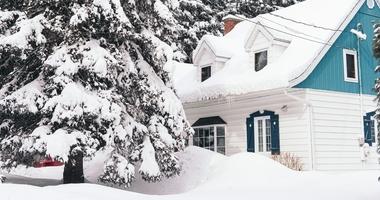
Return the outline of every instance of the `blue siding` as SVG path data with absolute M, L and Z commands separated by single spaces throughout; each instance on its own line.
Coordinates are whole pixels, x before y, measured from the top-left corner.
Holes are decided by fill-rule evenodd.
M 374 86 L 375 80 L 378 74 L 374 72 L 377 62 L 374 58 L 372 49 L 373 27 L 373 22 L 377 22 L 380 21 L 380 10 L 376 5 L 374 9 L 369 9 L 365 3 L 337 40 L 307 79 L 300 83 L 296 88 L 308 88 L 343 92 L 354 93 L 359 93 L 360 89 L 358 83 L 346 82 L 344 80 L 343 47 L 347 49 L 358 49 L 357 38 L 354 34 L 350 33 L 350 29 L 356 29 L 358 23 L 363 24 L 363 30 L 367 36 L 367 40 L 363 41 L 360 41 L 360 54 L 359 58 L 361 63 L 362 83 L 363 93 L 375 95 Z M 370 16 L 366 14 L 374 15 L 379 17 Z

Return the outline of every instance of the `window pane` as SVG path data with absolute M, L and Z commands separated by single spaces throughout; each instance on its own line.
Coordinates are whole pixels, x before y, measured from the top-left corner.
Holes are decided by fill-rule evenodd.
M 198 128 L 198 133 L 200 138 L 204 137 L 204 131 L 201 127 L 199 130 Z
M 258 71 L 259 71 L 264 68 L 267 64 L 267 51 L 265 51 L 261 52 L 255 53 L 255 70 Z
M 204 147 L 207 147 L 208 149 L 209 145 L 209 138 L 207 137 L 205 137 L 205 140 Z
M 262 120 L 258 120 L 258 148 L 259 152 L 263 152 L 263 122 Z
M 347 69 L 346 67 L 347 77 L 349 78 L 353 78 L 355 79 L 356 78 L 355 63 L 356 65 L 355 60 L 355 56 L 351 54 L 346 54 L 346 61 Z
M 217 137 L 217 146 L 220 147 L 224 147 L 225 145 L 225 138 L 223 137 Z
M 210 134 L 210 130 L 207 128 L 208 129 L 203 129 L 204 137 L 208 138 Z
M 214 137 L 214 127 L 210 127 L 209 129 L 210 131 L 210 136 Z
M 225 147 L 218 147 L 217 150 L 218 153 L 225 154 Z
M 204 142 L 204 147 L 209 147 L 209 129 L 204 129 L 204 138 L 205 144 Z
M 271 121 L 270 119 L 266 119 L 266 150 L 267 152 L 271 151 Z
M 208 67 L 203 67 L 201 70 L 201 80 L 202 82 L 206 80 L 210 77 L 211 77 L 211 66 L 206 66 Z
M 220 137 L 218 136 L 223 136 L 224 138 L 225 134 L 225 128 L 223 127 L 217 127 L 217 136 Z
M 199 137 L 193 137 L 193 145 L 195 146 L 199 146 Z
M 193 138 L 193 144 L 194 146 L 198 146 L 208 150 L 215 151 L 219 152 L 224 154 L 225 150 L 225 138 L 224 136 L 225 128 L 221 126 L 220 127 L 210 126 L 211 127 L 195 128 L 194 130 L 195 132 Z
M 194 129 L 194 133 L 195 131 L 193 138 L 193 145 L 195 146 L 199 146 L 199 129 Z
M 204 131 L 201 127 L 199 130 L 199 147 L 204 147 L 205 142 L 204 139 Z
M 373 143 L 377 143 L 375 133 L 376 135 L 375 126 L 375 121 L 373 120 L 372 119 L 370 123 L 371 135 L 371 139 Z
M 192 137 L 199 137 L 199 129 L 194 129 L 194 136 Z
M 210 148 L 214 149 L 215 140 L 214 137 L 214 127 L 211 128 L 213 129 L 210 128 L 209 143 Z

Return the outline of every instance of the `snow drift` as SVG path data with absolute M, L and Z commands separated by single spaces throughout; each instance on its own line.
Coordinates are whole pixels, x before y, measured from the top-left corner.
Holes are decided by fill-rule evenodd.
M 170 179 L 166 179 L 159 183 L 150 184 L 143 181 L 139 177 L 135 184 L 127 191 L 120 190 L 93 184 L 65 185 L 42 187 L 36 187 L 25 185 L 4 184 L 0 185 L 0 192 L 5 199 L 20 200 L 25 198 L 25 194 L 28 194 L 28 199 L 46 200 L 53 196 L 56 200 L 79 199 L 87 199 L 98 200 L 107 198 L 112 200 L 125 199 L 179 199 L 183 200 L 190 199 L 250 199 L 254 198 L 261 199 L 322 200 L 335 200 L 339 199 L 352 200 L 376 200 L 380 194 L 380 183 L 376 180 L 380 172 L 347 172 L 343 173 L 299 172 L 293 171 L 264 156 L 250 153 L 242 153 L 228 157 L 209 151 L 195 147 L 188 147 L 180 156 L 183 170 L 181 175 Z M 102 162 L 104 155 L 99 154 L 92 161 L 85 164 L 92 174 L 86 174 L 87 179 L 92 182 L 96 180 L 97 168 L 97 163 Z M 33 173 L 28 174 L 28 170 L 18 171 L 18 174 L 29 175 L 33 174 L 43 178 L 52 178 L 52 184 L 61 176 L 53 177 L 50 170 L 59 168 L 47 168 L 37 173 L 35 168 Z M 8 182 L 13 182 L 16 177 L 8 175 Z M 17 177 L 18 183 L 20 183 L 20 177 Z

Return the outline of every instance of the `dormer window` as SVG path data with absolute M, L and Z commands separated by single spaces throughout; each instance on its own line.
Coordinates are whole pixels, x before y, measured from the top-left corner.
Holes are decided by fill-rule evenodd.
M 262 51 L 255 53 L 255 71 L 257 72 L 263 69 L 267 64 L 268 60 L 267 55 L 268 57 L 268 53 L 266 49 L 265 51 Z
M 207 67 L 202 67 L 201 72 L 201 82 L 205 81 L 206 80 L 211 77 L 211 66 L 205 66 Z

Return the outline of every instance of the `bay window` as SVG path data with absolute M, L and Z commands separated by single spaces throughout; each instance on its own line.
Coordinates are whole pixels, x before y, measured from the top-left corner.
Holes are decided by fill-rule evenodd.
M 195 132 L 193 136 L 193 145 L 196 146 L 200 147 L 223 154 L 225 154 L 226 151 L 225 146 L 225 138 L 226 128 L 225 124 L 227 124 L 219 117 L 210 117 L 206 118 L 201 118 L 196 122 L 192 126 Z

